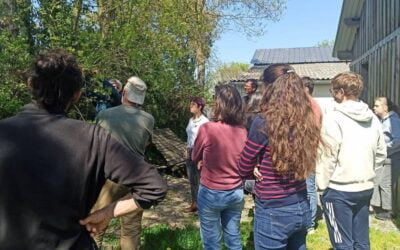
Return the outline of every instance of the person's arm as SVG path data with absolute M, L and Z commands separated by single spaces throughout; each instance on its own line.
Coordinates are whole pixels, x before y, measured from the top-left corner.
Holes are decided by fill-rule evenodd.
M 92 237 L 98 233 L 104 231 L 107 226 L 112 218 L 123 216 L 127 214 L 131 213 L 140 208 L 133 199 L 131 195 L 127 195 L 119 200 L 103 208 L 92 213 L 84 219 L 80 220 L 80 224 L 85 226 L 87 230 L 88 230 Z
M 254 178 L 253 172 L 255 167 L 258 165 L 258 160 L 261 154 L 261 151 L 266 148 L 268 143 L 268 139 L 266 135 L 259 130 L 265 127 L 265 121 L 257 116 L 251 125 L 247 140 L 244 148 L 241 153 L 239 163 L 239 172 L 240 176 L 244 179 L 250 179 Z M 256 176 L 257 179 L 260 180 L 261 176 Z
M 390 127 L 390 134 L 388 135 L 390 139 L 390 141 L 386 144 L 387 148 L 387 154 L 389 155 L 395 152 L 396 152 L 400 151 L 400 119 L 396 116 L 394 116 L 391 120 L 389 117 Z
M 140 207 L 146 209 L 158 203 L 165 197 L 167 190 L 167 186 L 155 167 L 145 162 L 143 156 L 131 151 L 122 144 L 108 134 L 106 145 L 103 153 L 103 162 L 99 162 L 98 164 L 104 164 L 104 176 L 114 182 L 125 186 L 129 188 L 132 194 L 133 199 L 135 200 Z
M 205 130 L 205 126 L 201 126 L 199 129 L 198 133 L 193 146 L 192 153 L 192 161 L 196 164 L 203 159 L 203 154 L 204 150 L 207 145 L 207 131 Z
M 317 185 L 319 190 L 325 190 L 328 186 L 337 164 L 342 138 L 342 134 L 338 123 L 334 120 L 332 116 L 327 115 L 323 122 L 322 129 L 322 139 L 326 146 L 326 147 L 321 149 L 320 157 L 317 161 L 316 168 L 316 179 Z

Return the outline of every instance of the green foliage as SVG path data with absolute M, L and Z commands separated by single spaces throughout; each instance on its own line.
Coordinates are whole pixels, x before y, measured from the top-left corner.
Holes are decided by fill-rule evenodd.
M 27 50 L 28 47 L 25 38 L 21 36 L 14 36 L 8 32 L 0 32 L 0 74 L 2 83 L 0 85 L 0 119 L 14 115 L 20 108 L 23 104 L 29 100 L 29 95 L 27 87 L 24 81 L 25 76 L 24 72 L 31 58 Z
M 137 75 L 147 83 L 149 89 L 145 103 L 145 109 L 152 113 L 156 120 L 156 127 L 170 127 L 181 134 L 189 116 L 187 106 L 189 95 L 201 95 L 204 91 L 202 87 L 196 86 L 194 76 L 195 67 L 193 47 L 189 47 L 190 32 L 195 29 L 188 19 L 188 10 L 184 2 L 169 0 L 156 1 L 150 5 L 145 0 L 133 1 L 98 1 L 86 0 L 82 1 L 50 0 L 35 1 L 36 5 L 27 0 L 13 1 L 13 8 L 3 8 L 5 18 L 0 20 L 0 26 L 7 27 L 0 30 L 0 72 L 4 83 L 0 87 L 0 116 L 3 118 L 14 114 L 20 106 L 29 101 L 27 89 L 19 87 L 27 80 L 21 73 L 29 68 L 31 61 L 39 51 L 48 48 L 62 48 L 76 55 L 86 76 L 91 79 L 85 87 L 86 92 L 79 103 L 70 110 L 69 115 L 74 118 L 88 120 L 93 119 L 95 114 L 94 108 L 95 100 L 89 93 L 99 93 L 106 94 L 101 84 L 104 79 L 116 78 L 124 82 L 132 75 Z
M 323 48 L 330 47 L 334 46 L 335 40 L 334 40 L 324 39 L 326 40 L 319 41 L 316 45 L 316 47 L 321 47 Z
M 71 117 L 91 121 L 95 116 L 94 105 L 95 99 L 88 93 L 103 92 L 101 82 L 105 79 L 117 78 L 124 82 L 132 75 L 137 75 L 147 83 L 149 89 L 145 103 L 145 109 L 154 115 L 157 127 L 171 127 L 181 138 L 185 136 L 184 129 L 190 115 L 188 111 L 188 96 L 206 96 L 208 91 L 195 83 L 204 81 L 205 63 L 210 56 L 212 45 L 220 32 L 229 27 L 230 20 L 236 19 L 236 23 L 246 23 L 246 30 L 251 33 L 252 29 L 248 24 L 256 24 L 245 20 L 257 20 L 248 16 L 259 16 L 258 20 L 277 20 L 284 8 L 285 0 L 241 1 L 206 1 L 190 0 L 186 1 L 168 0 L 152 1 L 150 5 L 148 0 L 124 1 L 85 0 L 8 0 L 0 2 L 0 72 L 3 83 L 0 87 L 0 117 L 6 117 L 14 114 L 20 106 L 29 101 L 27 88 L 19 86 L 27 81 L 20 73 L 29 68 L 31 60 L 43 49 L 54 48 L 63 48 L 77 57 L 86 76 L 90 76 L 91 80 L 85 87 L 86 93 L 79 104 L 75 105 L 69 113 Z
M 216 66 L 215 69 L 210 71 L 207 78 L 207 84 L 210 86 L 214 86 L 219 83 L 226 83 L 233 79 L 234 79 L 240 75 L 238 74 L 245 72 L 249 69 L 250 65 L 245 63 L 235 62 L 230 62 L 232 63 L 227 63 L 221 64 Z

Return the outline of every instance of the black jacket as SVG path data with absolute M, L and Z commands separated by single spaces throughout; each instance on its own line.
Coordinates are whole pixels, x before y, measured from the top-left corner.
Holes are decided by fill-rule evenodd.
M 22 111 L 13 117 L 0 121 L 0 249 L 92 249 L 93 245 L 92 240 L 84 227 L 80 226 L 79 219 L 86 217 L 97 198 L 106 178 L 130 188 L 134 197 L 142 208 L 148 208 L 162 200 L 166 193 L 166 185 L 154 167 L 144 162 L 143 157 L 132 152 L 113 138 L 102 128 L 79 121 L 67 118 L 61 114 L 51 114 L 35 105 L 31 104 L 24 107 Z

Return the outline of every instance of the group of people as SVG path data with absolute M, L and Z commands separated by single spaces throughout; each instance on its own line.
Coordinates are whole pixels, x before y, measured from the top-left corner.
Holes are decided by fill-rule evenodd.
M 42 52 L 34 62 L 28 80 L 32 95 L 32 103 L 25 105 L 18 114 L 13 117 L 0 121 L 0 201 L 0 249 L 97 249 L 101 244 L 101 236 L 112 218 L 122 217 L 121 249 L 138 249 L 140 241 L 141 218 L 143 210 L 159 203 L 166 196 L 167 186 L 155 167 L 145 162 L 143 155 L 146 146 L 151 140 L 155 120 L 151 115 L 142 110 L 147 87 L 139 77 L 130 77 L 122 90 L 121 105 L 98 112 L 95 125 L 68 118 L 66 113 L 70 107 L 79 100 L 84 81 L 81 70 L 75 58 L 61 49 Z M 91 237 L 96 235 L 96 241 Z
M 201 235 L 204 249 L 220 249 L 222 236 L 227 249 L 242 249 L 240 234 L 240 221 L 244 203 L 244 188 L 253 195 L 255 205 L 254 228 L 254 244 L 256 249 L 306 249 L 306 235 L 314 230 L 317 197 L 316 186 L 323 192 L 321 200 L 331 242 L 335 249 L 369 249 L 368 219 L 370 203 L 380 219 L 390 218 L 392 209 L 392 187 L 400 175 L 400 121 L 397 107 L 386 96 L 375 99 L 374 113 L 359 99 L 363 86 L 361 75 L 351 72 L 339 73 L 332 81 L 331 93 L 336 103 L 331 111 L 322 113 L 316 101 L 312 98 L 313 86 L 311 79 L 299 76 L 291 66 L 286 64 L 273 64 L 265 69 L 260 92 L 256 81 L 251 80 L 245 83 L 246 96 L 242 98 L 236 88 L 230 85 L 217 86 L 212 114 L 208 119 L 204 114 L 205 98 L 193 96 L 190 100 L 191 118 L 186 129 L 188 135 L 187 170 L 191 186 L 191 203 L 186 212 L 198 211 Z M 67 118 L 67 110 L 80 99 L 83 76 L 75 58 L 62 50 L 50 50 L 40 54 L 34 62 L 28 82 L 34 100 L 13 117 L 0 121 L 0 249 L 98 249 L 110 219 L 121 216 L 121 249 L 139 249 L 143 210 L 159 203 L 166 196 L 167 186 L 155 167 L 145 162 L 143 156 L 147 145 L 151 142 L 155 119 L 142 109 L 147 89 L 145 82 L 136 76 L 129 78 L 124 86 L 117 86 L 121 92 L 121 105 L 101 110 L 92 124 Z
M 353 72 L 340 73 L 332 79 L 331 93 L 335 103 L 331 109 L 323 112 L 312 96 L 314 85 L 310 77 L 299 77 L 292 67 L 286 64 L 272 64 L 264 70 L 261 91 L 256 92 L 258 86 L 255 80 L 248 80 L 243 87 L 247 95 L 241 99 L 238 89 L 228 85 L 219 86 L 216 90 L 213 113 L 209 120 L 201 114 L 205 104 L 204 99 L 197 97 L 191 99 L 190 110 L 193 115 L 188 124 L 188 174 L 191 185 L 192 205 L 186 210 L 190 212 L 198 211 L 204 249 L 220 249 L 222 232 L 227 249 L 241 249 L 240 220 L 244 202 L 244 189 L 253 194 L 255 206 L 254 227 L 254 244 L 256 249 L 306 249 L 306 235 L 314 232 L 318 200 L 317 188 L 322 192 L 321 201 L 331 243 L 335 249 L 370 249 L 368 211 L 373 208 L 378 219 L 392 219 L 392 191 L 400 175 L 400 120 L 397 106 L 386 97 L 377 97 L 373 111 L 359 99 L 363 88 L 362 76 Z

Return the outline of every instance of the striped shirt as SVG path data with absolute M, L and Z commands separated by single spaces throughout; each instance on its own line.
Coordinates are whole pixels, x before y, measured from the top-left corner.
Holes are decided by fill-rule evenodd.
M 254 179 L 253 173 L 254 167 L 259 164 L 262 177 L 262 181 L 256 182 L 255 191 L 257 198 L 267 206 L 272 207 L 278 207 L 295 203 L 307 198 L 306 188 L 306 184 L 305 180 L 295 180 L 294 174 L 287 174 L 283 175 L 277 172 L 273 167 L 270 149 L 268 145 L 268 136 L 259 130 L 265 127 L 266 121 L 258 115 L 254 120 L 250 129 L 246 143 L 241 155 L 239 163 L 239 173 L 243 179 Z

